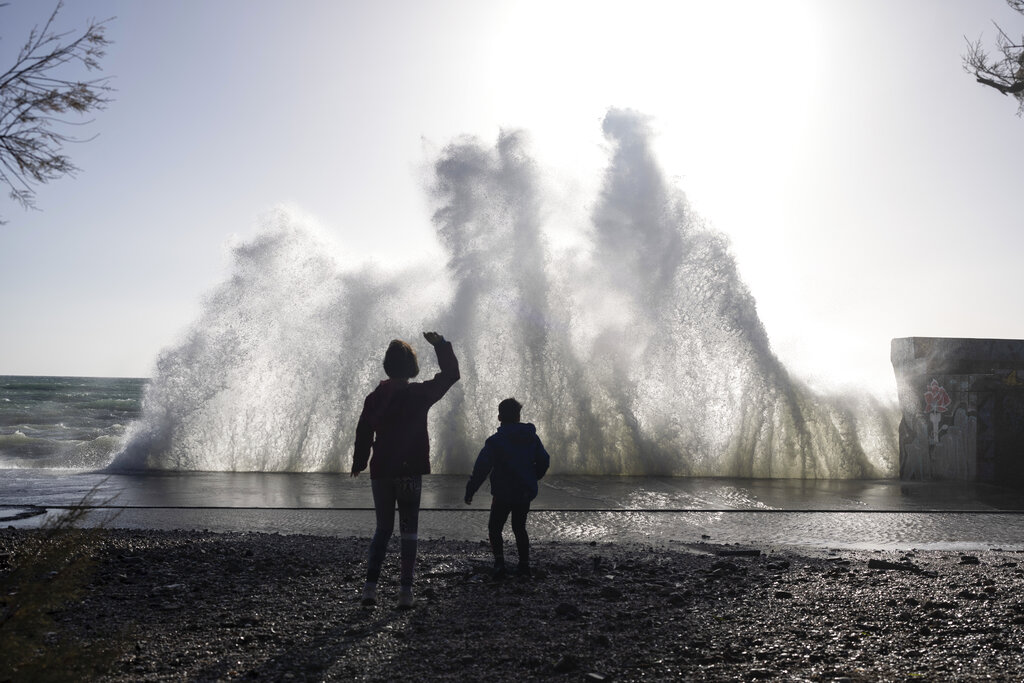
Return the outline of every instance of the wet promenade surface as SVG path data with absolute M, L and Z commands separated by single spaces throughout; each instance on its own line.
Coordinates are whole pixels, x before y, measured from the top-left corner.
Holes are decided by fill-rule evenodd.
M 609 541 L 660 544 L 702 542 L 791 546 L 807 548 L 916 549 L 1024 549 L 1024 494 L 987 485 L 885 481 L 832 481 L 550 476 L 544 480 L 530 516 L 530 535 L 536 540 Z M 330 536 L 370 536 L 375 521 L 368 478 L 334 474 L 182 473 L 132 475 L 44 470 L 6 470 L 0 473 L 0 525 L 31 528 L 91 494 L 89 522 L 124 528 L 297 533 Z M 419 534 L 422 538 L 485 539 L 489 497 L 485 485 L 470 507 L 461 502 L 466 476 L 425 476 Z

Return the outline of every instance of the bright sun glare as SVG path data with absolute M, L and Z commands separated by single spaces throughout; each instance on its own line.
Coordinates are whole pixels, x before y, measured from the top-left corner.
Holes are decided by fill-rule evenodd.
M 813 259 L 793 225 L 806 189 L 795 186 L 799 172 L 814 164 L 811 120 L 821 108 L 819 87 L 830 65 L 823 35 L 824 9 L 813 3 L 639 3 L 625 12 L 620 2 L 518 3 L 508 7 L 489 43 L 488 70 L 493 75 L 490 94 L 493 118 L 530 131 L 538 157 L 571 178 L 579 207 L 596 189 L 604 162 L 599 115 L 609 106 L 624 106 L 651 115 L 660 163 L 703 218 L 730 238 L 743 277 L 757 297 L 760 314 L 784 361 L 806 359 L 823 344 L 802 341 L 813 327 L 802 308 L 794 305 L 808 283 L 796 281 L 795 270 L 779 266 L 797 259 Z M 891 385 L 891 369 L 882 363 L 872 384 L 883 388 Z M 817 357 L 810 366 L 829 365 Z

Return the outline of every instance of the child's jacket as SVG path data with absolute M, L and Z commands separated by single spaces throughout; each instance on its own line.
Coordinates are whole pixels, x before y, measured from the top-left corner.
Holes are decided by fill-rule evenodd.
M 533 500 L 538 494 L 537 481 L 543 477 L 549 466 L 550 458 L 536 432 L 535 426 L 530 423 L 507 423 L 500 426 L 495 434 L 488 438 L 477 459 L 466 489 L 467 497 L 474 495 L 489 473 L 492 497 L 505 502 L 523 502 Z

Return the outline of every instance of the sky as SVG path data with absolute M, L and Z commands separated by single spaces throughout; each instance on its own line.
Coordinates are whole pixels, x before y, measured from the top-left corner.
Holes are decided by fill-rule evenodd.
M 69 0 L 57 19 L 58 30 L 76 30 L 89 18 L 112 18 L 102 72 L 116 89 L 114 102 L 74 132 L 91 140 L 68 148 L 81 173 L 38 187 L 35 212 L 0 197 L 0 202 L 0 370 L 2 375 L 150 376 L 160 350 L 176 342 L 199 313 L 204 296 L 229 274 L 230 246 L 255 234 L 261 216 L 282 203 L 312 216 L 337 240 L 350 263 L 410 264 L 441 255 L 431 227 L 424 169 L 434 152 L 463 134 L 494 142 L 500 130 L 524 129 L 538 160 L 571 198 L 595 191 L 606 156 L 599 124 L 610 107 L 631 108 L 651 117 L 660 163 L 709 226 L 727 235 L 775 351 L 794 374 L 818 386 L 853 386 L 895 396 L 889 348 L 891 338 L 909 336 L 1024 338 L 1024 316 L 1019 315 L 1018 272 L 1023 250 L 1024 124 L 1012 99 L 975 83 L 960 65 L 968 38 L 994 42 L 994 20 L 1013 33 L 1024 32 L 1024 20 L 999 0 L 789 0 L 576 2 L 479 0 L 343 2 Z M 53 5 L 37 0 L 13 0 L 0 10 L 0 70 L 7 67 L 31 26 L 44 23 Z

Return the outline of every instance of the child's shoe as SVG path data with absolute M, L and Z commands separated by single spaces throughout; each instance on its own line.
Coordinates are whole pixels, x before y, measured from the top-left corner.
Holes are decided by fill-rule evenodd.
M 529 565 L 519 564 L 516 571 L 516 576 L 523 580 L 529 579 L 533 576 Z
M 412 608 L 414 604 L 413 592 L 411 586 L 402 586 L 399 591 L 397 607 L 402 610 L 407 610 Z
M 365 606 L 372 606 L 376 604 L 376 598 L 377 584 L 374 582 L 365 582 L 362 592 L 361 604 Z
M 496 579 L 500 579 L 505 577 L 507 573 L 506 567 L 503 561 L 495 561 L 492 571 L 492 578 Z

